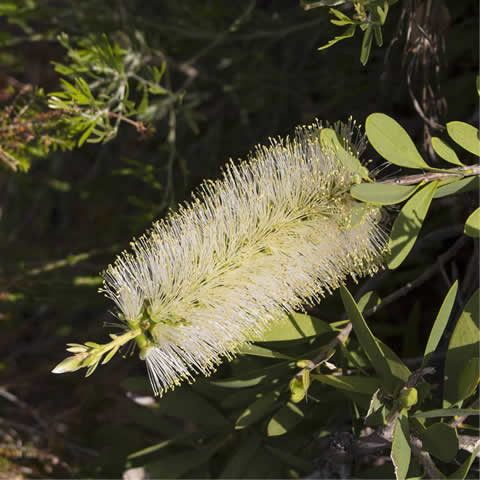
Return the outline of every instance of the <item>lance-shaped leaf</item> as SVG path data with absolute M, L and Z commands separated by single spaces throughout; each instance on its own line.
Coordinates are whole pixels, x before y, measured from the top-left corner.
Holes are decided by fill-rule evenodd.
M 473 126 L 463 122 L 458 121 L 455 121 L 447 123 L 447 131 L 450 137 L 459 145 L 466 150 L 474 154 L 475 155 L 480 156 L 480 145 L 479 134 L 478 129 Z
M 351 195 L 355 198 L 362 201 L 379 205 L 390 205 L 399 203 L 406 200 L 418 189 L 420 185 L 408 185 L 410 186 L 381 183 L 360 183 L 362 184 L 353 185 L 350 191 Z
M 459 389 L 459 375 L 463 366 L 468 363 L 471 359 L 477 356 L 480 346 L 479 294 L 479 289 L 472 296 L 468 302 L 458 321 L 451 338 L 446 356 L 444 376 L 444 389 L 443 408 L 449 407 L 461 400 Z
M 405 167 L 412 168 L 430 169 L 419 153 L 414 143 L 406 131 L 400 124 L 390 117 L 382 113 L 374 113 L 368 116 L 365 126 L 367 136 L 369 141 L 379 154 L 393 164 Z
M 470 415 L 480 416 L 480 409 L 454 408 L 450 409 L 446 408 L 444 409 L 439 409 L 431 410 L 424 412 L 418 412 L 412 415 L 413 417 L 426 418 L 431 418 L 446 417 L 464 415 Z
M 478 190 L 480 186 L 480 180 L 479 176 L 473 176 L 471 177 L 461 178 L 447 183 L 441 182 L 437 190 L 434 195 L 433 199 L 441 198 L 449 195 L 462 193 L 474 190 Z
M 336 131 L 331 128 L 323 128 L 320 133 L 320 138 L 323 146 L 327 152 L 332 151 L 337 159 L 349 170 L 359 175 L 363 178 L 368 178 L 368 170 L 364 167 L 362 165 L 359 159 L 354 155 L 345 149 Z
M 426 366 L 432 354 L 436 349 L 442 337 L 444 331 L 449 319 L 454 303 L 458 288 L 458 281 L 455 281 L 453 285 L 452 285 L 444 299 L 430 333 L 424 353 L 424 358 L 422 362 L 422 366 Z
M 318 50 L 322 50 L 330 47 L 342 40 L 353 37 L 355 33 L 356 29 L 356 25 L 351 25 L 340 35 L 335 37 L 326 44 L 318 48 Z
M 456 165 L 463 166 L 454 150 L 446 143 L 438 137 L 432 137 L 432 146 L 436 153 L 440 157 L 447 162 Z
M 242 412 L 236 421 L 235 426 L 237 430 L 245 428 L 254 423 L 260 420 L 268 414 L 273 408 L 279 397 L 280 393 L 277 391 L 272 391 L 265 394 L 261 394 L 258 399 L 254 401 L 251 405 Z
M 436 189 L 439 182 L 433 182 L 428 184 L 413 196 L 403 207 L 393 225 L 389 245 L 391 252 L 388 262 L 389 269 L 394 269 L 398 267 L 407 256 L 415 243 L 420 231 L 427 212 Z
M 390 369 L 387 361 L 379 345 L 364 319 L 355 301 L 349 291 L 343 286 L 340 289 L 342 300 L 349 318 L 352 323 L 353 328 L 362 347 L 370 361 L 373 367 L 379 375 L 385 379 L 391 379 L 391 374 Z
M 331 386 L 337 389 L 349 392 L 369 395 L 373 395 L 375 391 L 379 389 L 382 382 L 380 378 L 376 377 L 357 376 L 351 375 L 352 376 L 339 375 L 341 376 L 333 375 L 312 374 L 311 378 L 320 382 Z
M 259 346 L 257 345 L 247 344 L 239 348 L 239 353 L 246 355 L 261 356 L 259 357 L 273 358 L 293 360 L 293 358 L 289 356 L 264 347 Z
M 361 49 L 360 60 L 362 65 L 366 65 L 369 57 L 373 40 L 373 25 L 368 25 L 365 31 L 363 36 Z
M 331 332 L 329 324 L 324 321 L 309 315 L 297 313 L 289 315 L 283 322 L 280 322 L 263 335 L 261 341 L 264 342 L 272 342 L 287 341 L 310 337 Z
M 409 433 L 408 414 L 406 409 L 403 409 L 400 413 L 396 421 L 392 443 L 391 458 L 394 466 L 395 474 L 397 480 L 402 480 L 406 478 L 410 462 L 411 452 L 409 441 Z
M 464 233 L 471 237 L 476 238 L 480 237 L 480 208 L 477 208 L 466 220 L 464 229 Z
M 304 414 L 298 406 L 291 402 L 287 402 L 284 406 L 279 409 L 271 418 L 267 426 L 267 435 L 270 437 L 283 435 L 291 430 L 303 420 Z

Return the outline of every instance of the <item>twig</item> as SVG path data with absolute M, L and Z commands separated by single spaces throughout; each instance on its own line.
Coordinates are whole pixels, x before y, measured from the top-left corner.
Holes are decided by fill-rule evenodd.
M 383 309 L 400 298 L 408 294 L 412 290 L 418 287 L 424 283 L 436 273 L 438 269 L 457 253 L 464 244 L 468 241 L 468 237 L 462 236 L 454 244 L 454 245 L 443 254 L 439 256 L 436 262 L 428 268 L 417 278 L 385 298 L 379 305 L 375 306 L 364 312 L 364 316 L 367 317 Z
M 477 165 L 466 166 L 449 169 L 448 171 L 438 172 L 423 172 L 425 173 L 396 177 L 376 182 L 379 183 L 384 183 L 402 185 L 410 185 L 417 184 L 421 182 L 428 183 L 437 180 L 442 180 L 450 178 L 454 176 L 466 177 L 476 175 L 480 175 L 480 164 L 475 164 Z

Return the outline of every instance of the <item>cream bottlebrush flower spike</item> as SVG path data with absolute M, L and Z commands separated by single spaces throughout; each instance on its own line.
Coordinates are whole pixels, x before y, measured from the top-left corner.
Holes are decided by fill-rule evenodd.
M 140 357 L 146 361 L 149 377 L 155 394 L 160 394 L 198 373 L 210 374 L 224 357 L 231 359 L 242 344 L 260 339 L 265 332 L 304 304 L 312 304 L 341 285 L 350 274 L 353 278 L 375 272 L 385 251 L 386 237 L 380 225 L 380 213 L 377 207 L 357 203 L 349 194 L 350 185 L 358 181 L 359 153 L 328 145 L 333 131 L 316 124 L 298 129 L 294 139 L 272 141 L 270 147 L 257 147 L 254 157 L 240 165 L 228 164 L 221 180 L 205 182 L 193 200 L 153 226 L 152 230 L 131 244 L 131 253 L 123 252 L 105 272 L 103 292 L 114 301 L 126 331 L 124 335 L 113 335 L 110 344 L 69 344 L 73 354 L 53 369 L 56 374 L 88 367 L 91 374 L 106 353 L 105 364 L 123 343 L 135 338 L 140 348 Z M 342 125 L 340 132 L 350 140 L 353 130 Z

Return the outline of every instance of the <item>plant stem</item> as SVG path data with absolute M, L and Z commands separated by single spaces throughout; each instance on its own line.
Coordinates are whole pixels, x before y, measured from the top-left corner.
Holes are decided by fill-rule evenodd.
M 419 174 L 410 175 L 397 177 L 380 181 L 376 183 L 384 183 L 402 185 L 410 185 L 417 184 L 421 182 L 428 183 L 437 180 L 442 180 L 450 178 L 453 176 L 466 177 L 476 175 L 480 175 L 480 164 L 470 166 L 466 166 L 454 168 L 440 172 L 426 172 Z

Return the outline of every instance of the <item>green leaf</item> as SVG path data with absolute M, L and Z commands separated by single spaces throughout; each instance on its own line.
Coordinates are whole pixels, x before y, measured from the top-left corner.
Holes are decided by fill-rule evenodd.
M 257 452 L 262 442 L 262 437 L 258 435 L 249 435 L 240 444 L 235 447 L 234 453 L 231 454 L 222 472 L 218 477 L 222 479 L 231 478 L 242 478 L 245 471 Z
M 400 413 L 396 421 L 392 443 L 391 455 L 391 459 L 394 466 L 395 474 L 397 480 L 401 480 L 406 479 L 411 457 L 411 451 L 409 441 L 409 430 L 407 409 L 403 409 Z
M 480 416 L 480 409 L 456 408 L 447 409 L 449 408 L 444 408 L 442 409 L 437 409 L 424 412 L 418 412 L 413 415 L 413 417 L 426 418 L 448 417 L 452 416 L 467 415 L 471 415 Z
M 322 334 L 331 332 L 330 326 L 322 320 L 305 314 L 296 313 L 285 317 L 284 321 L 277 324 L 268 332 L 264 334 L 261 340 L 263 342 L 270 342 L 287 341 L 315 336 Z
M 265 394 L 260 394 L 258 399 L 242 412 L 235 422 L 235 429 L 239 430 L 247 427 L 260 420 L 268 414 L 274 407 L 279 397 L 280 393 L 277 391 L 272 391 Z
M 421 156 L 410 137 L 400 124 L 390 117 L 382 113 L 373 113 L 367 117 L 365 128 L 367 136 L 369 141 L 377 152 L 391 163 L 408 168 L 430 169 Z
M 322 50 L 330 47 L 342 40 L 353 37 L 355 33 L 356 29 L 356 25 L 351 25 L 340 35 L 335 37 L 326 44 L 318 48 L 318 50 Z
M 368 61 L 370 53 L 373 40 L 373 29 L 372 25 L 368 25 L 364 33 L 362 43 L 361 49 L 360 60 L 364 67 Z
M 240 389 L 236 389 L 231 393 L 227 394 L 223 399 L 219 401 L 219 406 L 223 409 L 232 410 L 237 409 L 244 408 L 255 400 L 260 392 L 266 389 L 265 385 L 262 385 L 254 387 Z
M 356 22 L 355 21 L 351 19 L 346 15 L 342 12 L 336 9 L 330 7 L 329 12 L 329 13 L 334 15 L 338 19 L 342 22 L 345 22 L 343 23 L 334 23 L 337 25 L 349 24 L 353 24 Z M 330 21 L 333 23 L 338 21 L 332 20 Z
M 381 47 L 383 44 L 383 36 L 382 29 L 380 25 L 373 25 L 374 32 L 375 36 L 376 43 L 378 47 Z
M 447 144 L 443 140 L 438 137 L 432 137 L 432 146 L 436 153 L 440 157 L 447 162 L 456 165 L 463 166 L 454 150 Z
M 413 185 L 409 186 L 381 183 L 360 183 L 362 184 L 353 185 L 350 191 L 351 195 L 358 200 L 379 205 L 390 205 L 402 202 L 409 198 L 421 185 Z
M 269 445 L 265 445 L 267 450 L 286 464 L 294 468 L 299 470 L 304 473 L 310 473 L 314 469 L 314 465 L 309 461 L 294 455 L 285 452 L 279 449 L 273 447 Z
M 363 178 L 368 178 L 368 171 L 362 165 L 358 158 L 344 148 L 343 144 L 336 131 L 331 128 L 323 128 L 320 133 L 320 137 L 322 146 L 327 152 L 331 152 L 334 154 L 336 161 L 338 161 L 347 169 L 359 175 Z
M 422 437 L 423 447 L 425 449 L 436 458 L 447 463 L 453 461 L 458 451 L 458 437 L 455 429 L 444 423 L 435 423 L 427 428 L 423 433 Z
M 415 243 L 420 231 L 425 217 L 430 205 L 432 199 L 438 185 L 437 181 L 428 184 L 424 187 L 411 198 L 407 202 L 402 208 L 393 225 L 390 237 L 389 245 L 391 252 L 388 261 L 388 268 L 392 270 L 398 267 L 407 256 Z
M 234 377 L 222 380 L 210 381 L 209 383 L 219 387 L 234 389 L 250 387 L 258 385 L 263 382 L 268 380 L 275 381 L 278 377 L 278 375 L 288 375 L 295 367 L 295 362 L 282 361 L 266 368 L 265 367 L 245 372 Z
M 162 441 L 158 443 L 137 451 L 128 455 L 129 460 L 148 455 L 159 451 L 167 447 L 183 440 L 188 439 L 191 435 L 191 431 L 187 433 L 183 433 L 172 438 L 168 438 L 167 440 Z
M 201 465 L 211 458 L 225 443 L 225 438 L 200 447 L 186 451 L 162 457 L 161 460 L 147 464 L 147 470 L 152 478 L 159 478 L 174 479 L 182 477 L 191 470 Z
M 95 122 L 92 122 L 89 126 L 83 133 L 78 141 L 78 146 L 81 147 L 88 138 L 92 132 L 93 129 L 95 128 L 96 124 Z
M 365 424 L 369 426 L 382 425 L 386 425 L 386 419 L 387 411 L 386 407 L 383 402 L 380 389 L 376 390 L 371 398 L 367 414 L 365 418 Z
M 433 199 L 441 198 L 449 195 L 462 193 L 474 190 L 480 188 L 480 176 L 470 176 L 472 177 L 460 178 L 452 182 L 445 184 L 441 183 L 438 188 L 434 195 Z
M 456 325 L 451 338 L 446 356 L 444 376 L 444 390 L 443 407 L 445 408 L 455 404 L 462 399 L 458 395 L 458 375 L 464 365 L 469 362 L 472 358 L 477 356 L 480 346 L 479 295 L 478 289 L 469 300 Z
M 280 408 L 271 418 L 267 426 L 267 434 L 269 437 L 276 436 L 280 436 L 291 430 L 303 420 L 304 414 L 297 405 L 291 402 L 287 402 L 287 404 Z
M 292 357 L 285 355 L 267 348 L 256 345 L 249 344 L 245 344 L 239 348 L 238 353 L 244 355 L 250 355 L 271 358 L 294 360 Z
M 376 377 L 371 377 L 351 375 L 352 376 L 338 375 L 311 374 L 311 378 L 340 390 L 355 393 L 373 395 L 375 391 L 379 389 L 382 382 L 380 378 Z
M 447 293 L 444 299 L 436 318 L 431 330 L 424 353 L 424 358 L 422 362 L 422 367 L 427 365 L 432 354 L 436 349 L 441 339 L 450 316 L 454 304 L 458 289 L 458 281 L 455 281 Z
M 459 145 L 466 150 L 472 153 L 477 156 L 480 156 L 480 142 L 478 134 L 479 134 L 478 129 L 473 126 L 463 122 L 458 121 L 455 121 L 447 123 L 447 131 L 450 137 Z
M 474 394 L 476 388 L 480 382 L 480 357 L 473 357 L 463 366 L 459 374 L 458 383 L 458 393 L 457 393 L 459 400 L 464 400 Z
M 480 443 L 471 453 L 470 455 L 455 472 L 448 477 L 448 478 L 452 480 L 456 480 L 465 479 L 469 471 L 472 464 L 480 451 Z
M 397 383 L 404 384 L 407 382 L 412 372 L 409 369 L 395 353 L 385 344 L 381 340 L 377 339 L 376 340 L 379 346 L 389 367 L 391 377 L 397 380 Z
M 474 238 L 479 238 L 480 234 L 480 206 L 468 217 L 465 223 L 464 232 L 467 235 Z
M 373 367 L 379 375 L 385 379 L 389 379 L 391 377 L 391 373 L 388 364 L 380 347 L 364 319 L 356 303 L 348 290 L 343 285 L 340 290 L 342 300 L 349 318 L 352 323 L 353 328 L 362 347 L 369 359 Z
M 159 403 L 157 411 L 161 414 L 188 420 L 205 428 L 215 430 L 227 428 L 229 423 L 222 413 L 203 397 L 189 388 L 181 388 L 168 393 Z
M 359 309 L 362 313 L 366 310 L 368 310 L 380 304 L 381 300 L 377 293 L 373 290 L 366 292 L 359 300 L 358 299 L 357 305 Z
M 386 1 L 384 2 L 384 6 L 383 10 L 380 6 L 377 6 L 377 11 L 381 25 L 384 25 L 388 14 L 389 6 L 388 1 Z

